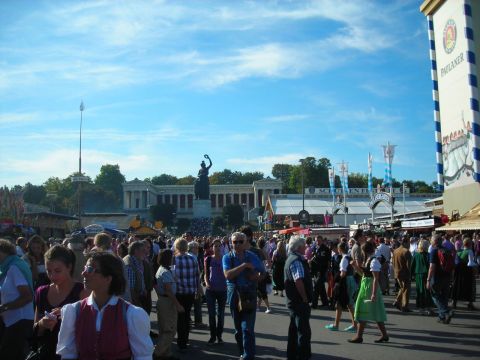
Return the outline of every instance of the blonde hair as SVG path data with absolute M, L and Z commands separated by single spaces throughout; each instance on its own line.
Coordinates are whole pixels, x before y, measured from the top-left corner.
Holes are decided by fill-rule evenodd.
M 424 239 L 423 239 L 418 242 L 417 249 L 420 252 L 427 252 L 428 250 L 429 244 L 428 240 Z
M 188 251 L 188 242 L 186 239 L 182 238 L 177 238 L 174 243 L 174 248 L 178 251 L 182 253 L 184 253 Z

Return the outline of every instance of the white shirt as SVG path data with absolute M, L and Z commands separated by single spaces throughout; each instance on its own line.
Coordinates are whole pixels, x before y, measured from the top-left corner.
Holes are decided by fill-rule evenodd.
M 371 260 L 370 267 L 370 271 L 373 272 L 380 272 L 381 270 L 381 265 L 379 261 L 375 258 Z
M 390 262 L 391 254 L 391 250 L 389 246 L 383 243 L 379 243 L 381 244 L 377 247 L 375 254 L 376 257 L 379 257 L 383 255 L 386 260 L 386 262 Z
M 347 270 L 349 263 L 351 259 L 352 258 L 347 258 L 348 255 L 343 255 L 342 260 L 341 258 L 340 266 L 339 264 L 340 271 L 347 272 Z
M 17 286 L 29 286 L 28 282 L 23 274 L 17 266 L 11 265 L 7 272 L 6 276 L 0 286 L 1 303 L 3 304 L 11 302 L 17 299 L 20 295 Z M 4 323 L 6 327 L 10 326 L 21 320 L 34 320 L 34 315 L 33 300 L 22 307 L 6 311 L 1 314 Z
M 150 331 L 150 320 L 148 315 L 142 308 L 129 304 L 126 313 L 126 319 L 129 343 L 133 359 L 138 360 L 151 360 L 153 352 L 153 344 L 149 335 Z M 77 310 L 75 304 L 66 304 L 61 311 L 62 321 L 58 338 L 58 342 L 56 352 L 64 359 L 78 359 L 78 353 L 75 338 L 75 326 L 77 314 Z M 98 312 L 96 320 L 96 330 L 100 331 L 104 312 L 107 306 L 111 305 L 114 306 L 118 303 L 118 296 L 112 296 L 106 305 L 100 311 L 91 294 L 87 299 L 87 304 L 93 306 Z

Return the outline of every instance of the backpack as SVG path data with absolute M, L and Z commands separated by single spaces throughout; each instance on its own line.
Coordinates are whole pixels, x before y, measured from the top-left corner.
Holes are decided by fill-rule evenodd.
M 442 247 L 438 249 L 438 255 L 439 263 L 441 270 L 445 273 L 451 273 L 455 267 L 454 256 L 453 252 L 450 250 Z

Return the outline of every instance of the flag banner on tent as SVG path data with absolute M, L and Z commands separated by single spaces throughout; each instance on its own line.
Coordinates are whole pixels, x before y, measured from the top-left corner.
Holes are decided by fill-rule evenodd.
M 328 171 L 329 179 L 330 191 L 333 196 L 335 196 L 335 172 L 333 168 L 329 168 Z
M 372 170 L 372 166 L 373 158 L 370 152 L 368 155 L 368 191 L 371 196 L 373 192 L 373 183 Z

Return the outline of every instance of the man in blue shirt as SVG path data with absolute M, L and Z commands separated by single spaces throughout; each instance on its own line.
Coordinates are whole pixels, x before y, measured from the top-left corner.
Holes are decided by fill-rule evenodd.
M 235 326 L 235 338 L 241 354 L 240 359 L 251 360 L 255 358 L 255 337 L 254 328 L 256 316 L 256 308 L 249 311 L 239 309 L 239 292 L 250 298 L 256 305 L 257 283 L 265 274 L 265 268 L 262 262 L 254 253 L 245 250 L 245 245 L 247 240 L 245 234 L 238 232 L 234 232 L 231 237 L 233 249 L 232 251 L 224 255 L 222 260 L 224 273 L 227 280 L 227 299 Z

